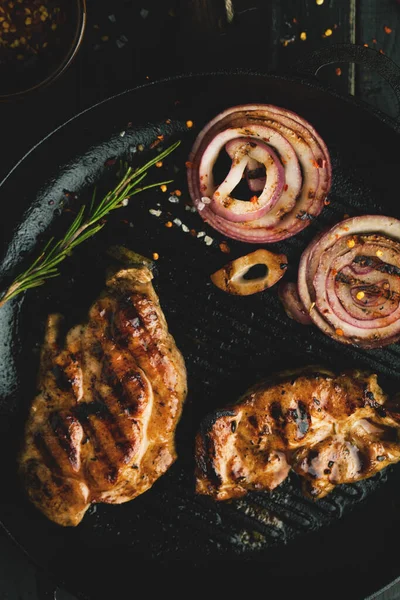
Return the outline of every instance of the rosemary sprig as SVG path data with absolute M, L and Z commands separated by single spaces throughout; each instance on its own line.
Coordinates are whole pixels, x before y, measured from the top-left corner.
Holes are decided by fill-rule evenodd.
M 134 195 L 151 188 L 172 182 L 172 180 L 154 183 L 138 187 L 146 176 L 149 168 L 170 154 L 180 145 L 179 140 L 162 152 L 158 154 L 144 165 L 134 170 L 130 166 L 115 188 L 107 193 L 100 202 L 96 203 L 96 189 L 93 193 L 89 209 L 84 204 L 80 209 L 74 220 L 62 239 L 56 242 L 52 237 L 48 242 L 34 262 L 22 273 L 16 277 L 14 281 L 4 293 L 0 301 L 0 307 L 19 294 L 29 289 L 43 285 L 46 281 L 59 275 L 58 265 L 70 254 L 72 250 L 102 229 L 105 225 L 104 218 L 112 211 L 125 205 L 127 200 Z

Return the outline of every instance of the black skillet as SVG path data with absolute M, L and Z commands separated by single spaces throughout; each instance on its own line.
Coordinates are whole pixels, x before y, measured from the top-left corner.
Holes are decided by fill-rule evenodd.
M 111 184 L 119 158 L 145 159 L 136 145 L 148 146 L 162 133 L 166 142 L 181 138 L 182 146 L 165 164 L 183 193 L 180 204 L 171 204 L 161 190 L 135 197 L 130 206 L 115 213 L 102 233 L 63 264 L 61 278 L 1 309 L 0 380 L 0 448 L 2 459 L 2 492 L 0 498 L 0 519 L 3 527 L 38 567 L 83 599 L 117 599 L 132 596 L 144 584 L 148 594 L 160 589 L 177 593 L 184 583 L 186 594 L 211 586 L 209 577 L 217 575 L 225 593 L 245 587 L 249 593 L 279 597 L 363 599 L 400 575 L 400 559 L 393 547 L 400 534 L 400 467 L 394 467 L 368 481 L 342 487 L 316 504 L 303 498 L 295 476 L 271 493 L 252 494 L 243 500 L 218 504 L 193 494 L 193 438 L 201 418 L 210 410 L 232 401 L 252 383 L 282 368 L 318 363 L 337 368 L 362 367 L 379 373 L 387 391 L 396 390 L 400 377 L 400 345 L 369 352 L 338 345 L 316 329 L 299 325 L 285 317 L 274 289 L 250 298 L 236 298 L 224 294 L 211 285 L 208 275 L 228 260 L 217 245 L 223 238 L 204 225 L 199 217 L 183 208 L 188 198 L 184 176 L 186 156 L 199 128 L 222 109 L 239 103 L 266 102 L 292 109 L 311 121 L 326 141 L 332 156 L 334 174 L 330 207 L 301 234 L 271 249 L 287 253 L 291 266 L 287 278 L 294 277 L 299 254 L 321 227 L 338 221 L 345 214 L 381 213 L 400 217 L 398 174 L 400 161 L 399 123 L 353 98 L 344 98 L 323 88 L 312 76 L 322 64 L 344 61 L 368 63 L 387 79 L 400 99 L 400 70 L 384 56 L 362 47 L 341 46 L 313 55 L 303 69 L 309 77 L 289 77 L 250 73 L 192 75 L 168 79 L 129 91 L 85 111 L 52 133 L 22 159 L 0 185 L 0 197 L 9 210 L 1 225 L 2 260 L 0 271 L 3 286 L 43 244 L 50 231 L 58 236 L 70 213 L 60 214 L 67 207 L 72 211 L 87 198 L 96 181 L 100 190 Z M 79 527 L 65 530 L 49 522 L 25 500 L 16 476 L 15 458 L 27 408 L 35 392 L 35 379 L 44 318 L 50 311 L 61 310 L 71 324 L 83 316 L 103 284 L 107 245 L 121 242 L 144 254 L 160 254 L 155 283 L 171 329 L 187 361 L 190 393 L 177 434 L 178 462 L 146 494 L 122 506 L 99 505 L 90 510 Z M 195 230 L 205 230 L 214 240 L 212 247 L 178 228 L 167 229 L 163 222 L 176 217 Z M 231 258 L 247 253 L 252 247 L 231 241 Z M 148 212 L 160 202 L 163 213 L 159 219 Z M 187 584 L 185 577 L 190 568 L 196 568 L 195 579 Z M 185 128 L 188 118 L 196 123 L 194 129 Z

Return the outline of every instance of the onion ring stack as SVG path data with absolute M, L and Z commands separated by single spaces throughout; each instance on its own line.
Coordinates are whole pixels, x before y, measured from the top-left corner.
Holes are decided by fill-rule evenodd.
M 297 289 L 302 305 L 315 325 L 328 335 L 339 342 L 356 345 L 365 349 L 382 347 L 400 339 L 400 220 L 385 216 L 367 215 L 344 220 L 315 239 L 304 251 L 300 260 Z M 286 305 L 284 293 L 282 299 Z
M 193 202 L 202 218 L 214 228 L 228 237 L 249 243 L 272 243 L 293 236 L 305 228 L 321 212 L 331 184 L 331 163 L 326 145 L 312 126 L 304 119 L 290 111 L 270 105 L 259 104 L 233 107 L 221 113 L 205 126 L 198 136 L 192 149 L 187 165 L 189 191 Z M 219 185 L 214 182 L 213 168 L 223 148 L 232 160 L 230 171 Z M 250 201 L 239 200 L 230 195 L 244 176 L 249 188 Z

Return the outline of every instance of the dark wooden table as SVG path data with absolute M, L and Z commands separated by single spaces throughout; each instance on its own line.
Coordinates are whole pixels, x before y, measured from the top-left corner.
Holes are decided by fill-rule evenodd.
M 23 154 L 47 134 L 78 112 L 105 98 L 131 87 L 172 73 L 250 68 L 260 71 L 288 72 L 297 61 L 311 51 L 341 42 L 364 44 L 383 52 L 400 65 L 400 0 L 232 0 L 116 0 L 108 1 L 88 0 L 88 21 L 84 41 L 78 56 L 68 71 L 49 87 L 16 102 L 1 104 L 0 109 L 0 127 L 2 142 L 0 180 Z M 354 94 L 393 116 L 397 116 L 398 104 L 392 90 L 378 75 L 359 66 L 338 64 L 325 67 L 318 74 L 325 83 L 341 92 Z M 24 557 L 0 531 L 0 600 L 37 600 L 36 572 Z M 377 600 L 400 600 L 400 584 L 395 584 L 373 596 Z M 74 600 L 71 595 L 61 590 L 57 595 L 58 600 Z M 3 210 L 7 210 L 7 203 L 17 199 L 1 198 Z M 344 596 L 340 600 L 353 600 Z

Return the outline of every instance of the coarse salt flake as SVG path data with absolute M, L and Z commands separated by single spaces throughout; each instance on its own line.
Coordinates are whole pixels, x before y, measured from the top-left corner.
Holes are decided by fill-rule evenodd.
M 202 211 L 205 207 L 205 204 L 201 201 L 200 200 L 197 204 L 197 209 L 198 211 Z
M 188 232 L 189 232 L 189 228 L 184 224 L 182 224 L 182 229 L 185 233 Z
M 178 227 L 182 225 L 182 221 L 178 218 L 175 218 L 173 221 Z
M 197 237 L 200 238 L 204 237 L 205 236 L 205 232 L 203 231 L 201 231 L 197 233 Z
M 129 198 L 124 198 L 126 199 L 123 199 L 121 203 L 123 207 L 124 206 L 127 206 L 129 203 Z
M 175 203 L 179 203 L 179 200 L 177 196 L 175 195 L 170 195 L 172 196 L 169 196 L 168 200 L 170 201 L 168 202 Z
M 211 203 L 211 199 L 208 197 L 202 197 L 201 200 L 204 204 L 209 204 Z
M 204 243 L 205 241 L 206 245 L 210 246 L 213 242 L 213 238 L 209 237 L 211 236 L 206 235 L 204 238 Z
M 150 208 L 149 213 L 157 217 L 159 217 L 162 213 L 162 211 L 161 210 L 151 209 Z

